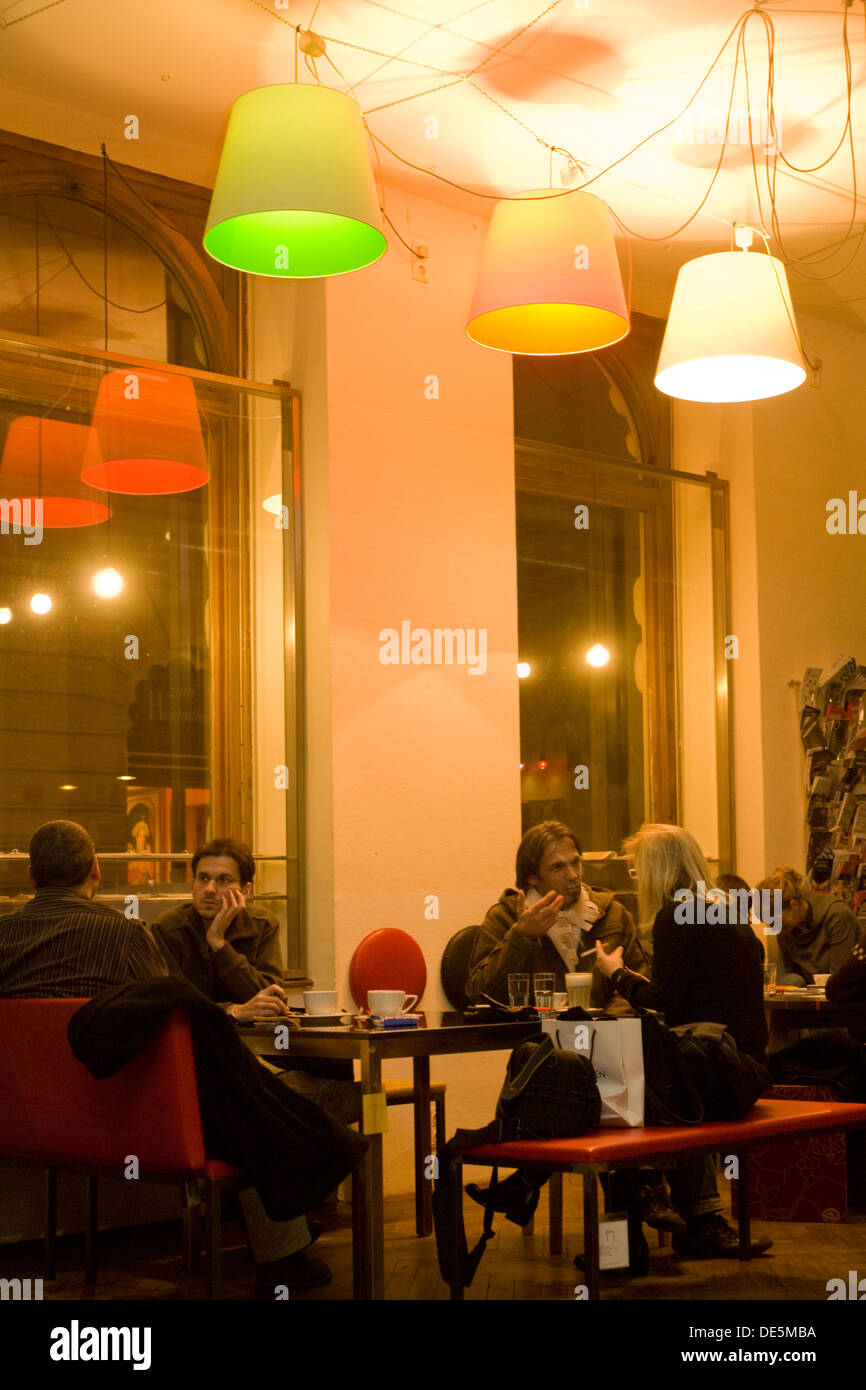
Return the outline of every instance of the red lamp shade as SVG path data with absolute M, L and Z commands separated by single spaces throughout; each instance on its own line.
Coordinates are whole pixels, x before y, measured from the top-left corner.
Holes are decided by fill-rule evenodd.
M 81 481 L 82 462 L 88 450 L 96 446 L 88 426 L 27 416 L 13 420 L 9 427 L 0 465 L 0 488 L 7 499 L 20 498 L 23 503 L 29 499 L 32 505 L 39 498 L 42 502 L 42 528 L 47 529 L 80 527 L 104 523 L 112 512 L 99 495 Z
M 127 370 L 108 373 L 100 383 L 92 421 L 93 440 L 81 473 L 82 481 L 112 492 L 140 495 L 164 495 L 197 489 L 209 481 L 202 430 L 193 385 L 186 377 L 150 371 Z

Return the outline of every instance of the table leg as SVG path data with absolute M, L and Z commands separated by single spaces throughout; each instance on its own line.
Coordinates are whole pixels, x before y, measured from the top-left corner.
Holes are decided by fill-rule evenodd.
M 416 1233 L 420 1236 L 429 1236 L 433 1231 L 432 1210 L 432 1178 L 429 1174 L 428 1159 L 432 1151 L 430 1080 L 430 1069 L 429 1056 L 413 1058 L 414 1102 L 414 1138 Z
M 355 1283 L 356 1297 L 361 1300 L 382 1300 L 384 1296 L 384 1217 L 383 1194 L 383 1144 L 381 1132 L 369 1133 L 369 1145 L 366 1155 L 356 1170 L 356 1181 L 353 1188 L 358 1212 L 352 1217 L 356 1234 L 355 1257 Z M 381 1059 L 374 1047 L 364 1047 L 361 1063 L 362 1096 L 375 1095 L 382 1091 L 381 1070 Z
M 596 1171 L 583 1169 L 582 1174 L 583 1191 L 584 1243 L 584 1274 L 589 1300 L 599 1300 L 599 1242 L 598 1181 Z
M 738 1155 L 738 1214 L 739 1258 L 747 1261 L 751 1259 L 750 1214 L 749 1154 L 747 1150 Z

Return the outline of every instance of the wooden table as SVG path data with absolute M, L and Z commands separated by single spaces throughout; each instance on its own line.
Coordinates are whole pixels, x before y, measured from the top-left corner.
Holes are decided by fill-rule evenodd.
M 765 1013 L 770 1034 L 770 1050 L 774 1051 L 784 1044 L 789 1033 L 802 1029 L 837 1028 L 859 1025 L 858 1031 L 866 1026 L 866 1006 L 863 1002 L 838 1004 L 827 1001 L 825 993 L 815 994 L 799 991 L 770 997 L 764 1000 Z
M 426 1013 L 419 1028 L 387 1030 L 337 1026 L 305 1027 L 290 1031 L 288 1054 L 293 1057 L 360 1059 L 363 1102 L 362 1131 L 370 1136 L 369 1150 L 353 1177 L 354 1267 L 354 1298 L 380 1300 L 384 1297 L 383 1135 L 386 1111 L 381 1069 L 383 1060 L 412 1057 L 413 1069 L 416 1152 L 430 1153 L 432 1140 L 430 1121 L 430 1057 L 434 1055 L 508 1050 L 539 1032 L 540 1023 L 466 1023 L 458 1013 Z M 238 1029 L 243 1039 L 255 1052 L 274 1056 L 287 1055 L 286 1049 L 275 1046 L 273 1022 Z M 432 1183 L 425 1183 L 416 1195 L 418 1229 L 432 1230 Z

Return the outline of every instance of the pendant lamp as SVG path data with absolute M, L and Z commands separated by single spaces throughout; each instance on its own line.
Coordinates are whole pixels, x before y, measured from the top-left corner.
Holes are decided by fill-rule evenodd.
M 128 369 L 109 373 L 100 381 L 92 422 L 94 438 L 86 456 L 81 476 L 86 483 L 112 492 L 139 495 L 167 495 L 197 489 L 209 481 L 202 430 L 192 382 L 184 376 Z
M 609 211 L 605 203 L 593 194 L 578 191 L 552 196 L 547 189 L 497 203 L 492 216 L 467 325 L 467 335 L 483 346 L 524 355 L 565 355 L 597 350 L 621 340 L 629 332 L 630 324 Z
M 104 496 L 82 482 L 80 473 L 87 450 L 95 446 L 92 430 L 86 426 L 36 417 L 17 417 L 10 424 L 0 464 L 0 488 L 7 499 L 20 498 L 23 505 L 29 498 L 31 523 L 35 521 L 33 503 L 40 497 L 42 502 L 42 528 L 49 529 L 81 527 L 99 524 L 108 520 L 112 512 L 105 503 Z
M 323 86 L 296 83 L 274 85 L 250 91 L 234 101 L 204 235 L 204 248 L 215 260 L 245 272 L 280 278 L 315 278 L 352 272 L 378 260 L 387 248 L 359 107 L 352 97 Z
M 776 257 L 742 250 L 700 256 L 684 264 L 679 271 L 654 383 L 662 393 L 681 399 L 702 402 L 746 402 L 781 395 L 801 385 L 806 376 L 785 269 Z

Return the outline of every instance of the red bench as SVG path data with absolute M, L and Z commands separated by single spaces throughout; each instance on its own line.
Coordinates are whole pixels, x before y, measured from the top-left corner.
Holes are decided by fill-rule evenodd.
M 70 1017 L 87 1001 L 64 999 L 0 999 L 0 1161 L 30 1164 L 47 1170 L 47 1195 L 45 1229 L 45 1280 L 55 1278 L 56 1172 L 64 1169 L 88 1174 L 88 1224 L 86 1238 L 86 1282 L 95 1284 L 99 1173 L 122 1176 L 130 1156 L 137 1157 L 140 1180 L 177 1183 L 184 1195 L 184 1257 L 188 1268 L 194 1265 L 191 1212 L 203 1192 L 207 1218 L 207 1298 L 219 1297 L 222 1189 L 239 1184 L 240 1169 L 205 1154 L 189 1022 L 183 1010 L 173 1011 L 161 1032 L 115 1076 L 97 1081 L 71 1053 L 65 1031 Z
M 778 1100 L 759 1100 L 744 1121 L 672 1128 L 654 1127 L 597 1129 L 577 1139 L 500 1143 L 464 1150 L 451 1161 L 450 1181 L 454 1192 L 462 1193 L 463 1164 L 510 1168 L 533 1167 L 581 1174 L 583 1191 L 585 1281 L 589 1299 L 599 1298 L 598 1173 L 642 1165 L 672 1154 L 726 1153 L 739 1158 L 739 1217 L 740 1259 L 750 1259 L 750 1223 L 748 1193 L 748 1153 L 754 1146 L 828 1130 L 866 1127 L 866 1105 L 834 1102 L 809 1103 Z M 457 1253 L 450 1298 L 463 1299 L 463 1235 L 462 1202 L 455 1204 L 454 1249 Z

